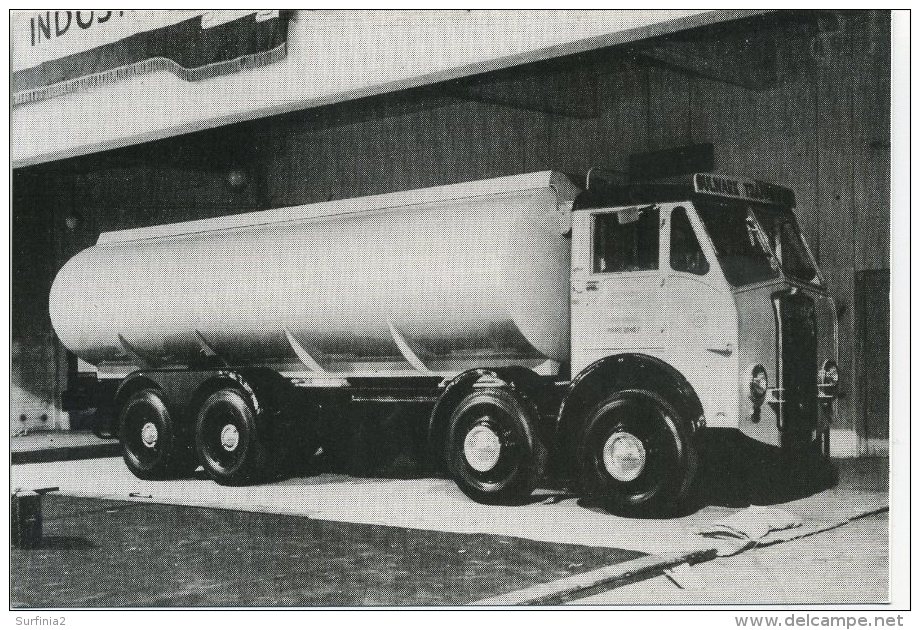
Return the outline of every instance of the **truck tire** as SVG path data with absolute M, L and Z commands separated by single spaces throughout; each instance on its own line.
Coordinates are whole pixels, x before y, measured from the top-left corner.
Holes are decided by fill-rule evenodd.
M 520 504 L 528 499 L 542 475 L 546 459 L 546 450 L 539 439 L 536 428 L 537 412 L 527 400 L 517 393 L 503 389 L 485 389 L 473 391 L 460 401 L 450 416 L 445 446 L 445 460 L 452 477 L 462 491 L 475 501 L 487 504 Z
M 612 394 L 601 400 L 587 415 L 577 443 L 576 457 L 581 469 L 582 490 L 586 496 L 600 501 L 603 506 L 614 513 L 626 516 L 665 516 L 674 513 L 686 497 L 696 472 L 697 456 L 691 437 L 690 423 L 659 395 L 645 390 L 624 390 Z
M 172 478 L 191 473 L 195 467 L 194 452 L 187 440 L 179 433 L 159 391 L 149 388 L 134 392 L 119 410 L 119 436 L 122 446 L 124 461 L 131 472 L 140 479 L 151 480 Z
M 242 485 L 261 481 L 269 476 L 270 468 L 268 462 L 270 456 L 266 438 L 258 424 L 255 412 L 242 393 L 234 388 L 224 388 L 213 393 L 203 402 L 198 411 L 195 432 L 195 446 L 198 459 L 207 475 L 218 483 L 224 485 Z

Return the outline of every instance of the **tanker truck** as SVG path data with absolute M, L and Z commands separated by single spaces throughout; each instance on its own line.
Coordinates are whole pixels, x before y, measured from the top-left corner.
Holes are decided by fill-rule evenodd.
M 394 409 L 414 421 L 388 437 L 405 442 L 420 434 L 429 463 L 450 476 L 468 497 L 487 504 L 524 502 L 549 468 L 581 495 L 603 498 L 615 513 L 668 512 L 685 500 L 698 466 L 697 435 L 711 427 L 734 429 L 785 452 L 826 453 L 838 388 L 836 310 L 794 215 L 795 195 L 788 188 L 753 180 L 701 172 L 664 182 L 616 184 L 592 171 L 582 186 L 560 172 L 540 172 L 445 186 L 105 233 L 62 266 L 50 293 L 50 316 L 59 339 L 87 368 L 67 398 L 71 407 L 95 408 L 121 442 L 127 468 L 142 479 L 167 479 L 202 469 L 220 485 L 270 481 L 287 466 L 333 447 L 327 429 L 349 422 L 354 408 L 374 409 L 369 417 L 390 418 Z

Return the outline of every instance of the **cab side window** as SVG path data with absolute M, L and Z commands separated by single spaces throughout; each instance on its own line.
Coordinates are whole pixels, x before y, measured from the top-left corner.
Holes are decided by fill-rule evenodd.
M 671 217 L 670 260 L 672 269 L 699 275 L 705 275 L 709 270 L 709 265 L 707 261 L 684 208 L 679 207 L 672 210 Z
M 659 211 L 658 208 L 632 209 L 593 215 L 593 273 L 606 273 L 651 270 L 657 269 L 659 264 Z

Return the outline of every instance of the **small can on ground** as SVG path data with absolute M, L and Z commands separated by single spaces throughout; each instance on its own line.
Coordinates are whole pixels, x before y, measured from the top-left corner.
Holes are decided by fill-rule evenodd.
M 29 549 L 40 546 L 42 538 L 42 509 L 41 500 L 43 494 L 59 489 L 57 488 L 44 488 L 30 491 L 16 490 L 11 496 L 11 545 L 16 548 Z

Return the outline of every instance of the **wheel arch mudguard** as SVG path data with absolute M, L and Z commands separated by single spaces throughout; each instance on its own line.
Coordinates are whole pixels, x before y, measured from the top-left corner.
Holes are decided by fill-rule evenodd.
M 188 406 L 190 410 L 196 409 L 207 397 L 223 388 L 233 388 L 239 391 L 251 406 L 256 415 L 261 415 L 264 411 L 267 385 L 264 378 L 259 378 L 259 374 L 254 374 L 248 370 L 221 369 L 211 373 L 198 384 L 190 397 Z
M 688 381 L 676 368 L 656 357 L 639 353 L 626 353 L 602 358 L 589 365 L 571 381 L 560 406 L 555 429 L 555 442 L 564 453 L 572 453 L 572 439 L 577 433 L 585 414 L 605 395 L 621 389 L 644 389 L 657 393 L 685 417 L 693 432 L 705 424 L 702 405 L 695 391 Z
M 140 390 L 150 388 L 162 391 L 163 387 L 156 380 L 149 377 L 145 372 L 139 371 L 134 371 L 124 378 L 118 386 L 112 399 L 113 406 L 116 414 L 120 413 L 120 409 L 129 396 Z
M 117 408 L 134 392 L 147 387 L 155 388 L 162 393 L 168 405 L 176 416 L 185 415 L 186 423 L 192 422 L 195 411 L 207 396 L 224 387 L 233 387 L 242 393 L 257 415 L 262 415 L 267 407 L 273 407 L 287 381 L 274 371 L 263 368 L 228 368 L 223 369 L 196 371 L 173 370 L 155 371 L 137 371 L 127 376 L 119 386 L 114 397 Z

